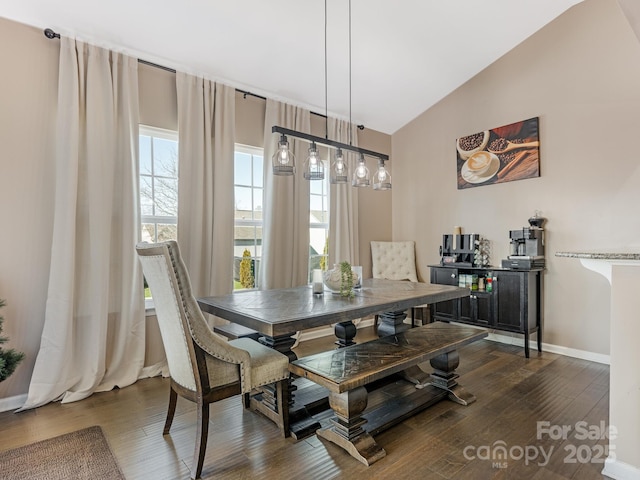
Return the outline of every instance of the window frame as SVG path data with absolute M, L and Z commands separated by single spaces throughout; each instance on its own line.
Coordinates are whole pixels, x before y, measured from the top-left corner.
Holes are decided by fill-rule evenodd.
M 145 136 L 151 137 L 150 147 L 151 165 L 151 174 L 142 173 L 141 168 L 141 159 L 139 158 L 138 164 L 139 172 L 138 174 L 140 183 L 143 177 L 147 177 L 152 179 L 152 203 L 155 207 L 155 183 L 154 178 L 158 178 L 175 179 L 176 185 L 179 180 L 179 151 L 177 152 L 178 156 L 177 177 L 171 177 L 164 175 L 155 175 L 155 168 L 153 140 L 155 138 L 173 141 L 179 146 L 179 137 L 177 131 L 141 124 L 139 124 L 139 128 L 138 137 Z M 142 236 L 142 229 L 144 224 L 154 224 L 154 242 L 158 241 L 158 224 L 172 225 L 176 225 L 176 238 L 177 236 L 177 225 L 178 221 L 177 206 L 175 216 L 159 215 L 155 214 L 151 215 L 144 215 L 142 212 L 142 188 L 140 187 L 139 195 L 140 199 L 140 232 Z
M 263 233 L 264 218 L 261 214 L 261 219 L 256 219 L 255 210 L 254 208 L 256 191 L 260 190 L 261 200 L 263 199 L 265 178 L 264 177 L 264 148 L 252 146 L 244 144 L 235 143 L 234 148 L 234 178 L 233 182 L 234 196 L 234 263 L 237 256 L 235 251 L 236 247 L 247 248 L 251 251 L 251 259 L 254 263 L 254 288 L 259 288 L 258 283 L 259 272 L 255 264 L 259 265 L 262 255 L 258 255 L 258 248 L 262 249 L 262 236 L 258 237 L 257 232 L 259 228 Z M 247 219 L 237 218 L 236 200 L 235 195 L 236 188 L 251 188 L 251 193 L 252 219 Z M 241 153 L 251 156 L 251 184 L 236 183 L 235 168 L 235 153 Z M 251 227 L 253 230 L 253 244 L 245 246 L 240 245 L 236 245 L 235 231 L 236 227 Z M 262 159 L 262 169 L 261 186 L 255 185 L 254 157 L 258 157 Z M 243 290 L 235 287 L 235 271 L 234 274 L 234 291 Z

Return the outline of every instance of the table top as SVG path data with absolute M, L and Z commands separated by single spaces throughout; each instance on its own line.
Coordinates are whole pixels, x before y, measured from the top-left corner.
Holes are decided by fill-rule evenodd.
M 367 342 L 316 354 L 293 361 L 289 366 L 290 371 L 300 376 L 305 377 L 337 393 L 341 393 L 372 382 L 403 370 L 410 366 L 418 364 L 444 353 L 450 352 L 487 336 L 488 331 L 469 327 L 465 327 L 439 322 L 435 322 L 418 328 L 412 328 L 400 334 L 387 336 Z
M 290 335 L 297 331 L 323 326 L 385 312 L 403 311 L 415 306 L 434 303 L 469 296 L 469 289 L 452 286 L 379 279 L 365 279 L 361 289 L 356 290 L 354 298 L 348 298 L 326 291 L 321 295 L 314 295 L 310 285 L 285 289 L 241 291 L 222 296 L 198 298 L 198 302 L 203 312 L 209 313 L 260 332 L 271 337 Z

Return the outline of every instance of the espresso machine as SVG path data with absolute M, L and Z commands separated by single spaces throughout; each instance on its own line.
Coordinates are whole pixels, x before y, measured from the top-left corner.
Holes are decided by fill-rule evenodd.
M 524 227 L 521 229 L 509 231 L 510 243 L 510 254 L 507 258 L 502 260 L 502 268 L 522 269 L 545 268 L 544 235 L 544 230 L 542 227 L 545 219 L 536 215 L 529 219 L 529 227 Z

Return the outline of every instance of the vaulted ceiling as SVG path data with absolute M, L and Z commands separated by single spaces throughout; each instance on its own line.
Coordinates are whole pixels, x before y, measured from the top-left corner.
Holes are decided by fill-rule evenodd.
M 349 19 L 349 0 L 180 0 L 112 0 L 108 2 L 91 2 L 83 0 L 4 0 L 0 6 L 0 16 L 41 28 L 50 27 L 59 33 L 127 53 L 158 64 L 204 76 L 253 93 L 306 107 L 316 112 L 338 116 L 388 134 L 393 133 L 558 16 L 581 0 L 351 0 L 351 23 Z

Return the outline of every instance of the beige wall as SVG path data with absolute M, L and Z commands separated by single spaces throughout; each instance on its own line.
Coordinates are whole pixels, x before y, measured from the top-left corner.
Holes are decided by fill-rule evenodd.
M 465 233 L 478 233 L 492 241 L 492 263 L 497 264 L 508 255 L 508 231 L 527 225 L 527 219 L 538 209 L 548 220 L 546 227 L 547 270 L 545 275 L 544 342 L 568 348 L 603 354 L 609 353 L 610 289 L 604 278 L 583 268 L 577 261 L 553 257 L 556 251 L 609 249 L 627 246 L 640 247 L 640 226 L 637 209 L 640 204 L 640 163 L 634 146 L 640 129 L 640 44 L 615 0 L 589 0 L 574 7 L 393 135 L 392 141 L 395 170 L 393 197 L 393 237 L 399 239 L 416 239 L 417 259 L 421 277 L 428 278 L 428 265 L 439 261 L 438 249 L 443 233 L 450 233 L 455 225 L 462 225 Z M 472 133 L 536 116 L 540 118 L 541 178 L 456 190 L 455 138 Z
M 0 18 L 0 57 L 3 63 L 3 72 L 0 76 L 0 199 L 1 226 L 0 245 L 0 298 L 6 299 L 7 305 L 1 312 L 5 318 L 3 334 L 11 339 L 4 347 L 15 348 L 26 353 L 26 358 L 11 377 L 0 384 L 0 408 L 4 399 L 26 393 L 39 346 L 44 317 L 51 247 L 53 203 L 53 164 L 59 42 L 46 39 L 41 30 L 16 23 Z M 140 123 L 168 129 L 177 129 L 177 112 L 175 86 L 175 74 L 145 65 L 139 65 Z M 391 237 L 390 194 L 366 192 L 360 206 L 361 228 L 361 243 L 366 250 L 361 254 L 370 264 L 369 240 Z M 263 140 L 265 101 L 258 98 L 237 94 L 237 142 L 261 147 Z M 365 129 L 360 139 L 361 146 L 390 154 L 392 137 Z M 157 360 L 162 354 L 154 318 L 147 320 L 149 345 L 146 358 L 148 365 Z M 319 117 L 312 116 L 315 135 L 324 135 L 324 121 Z

